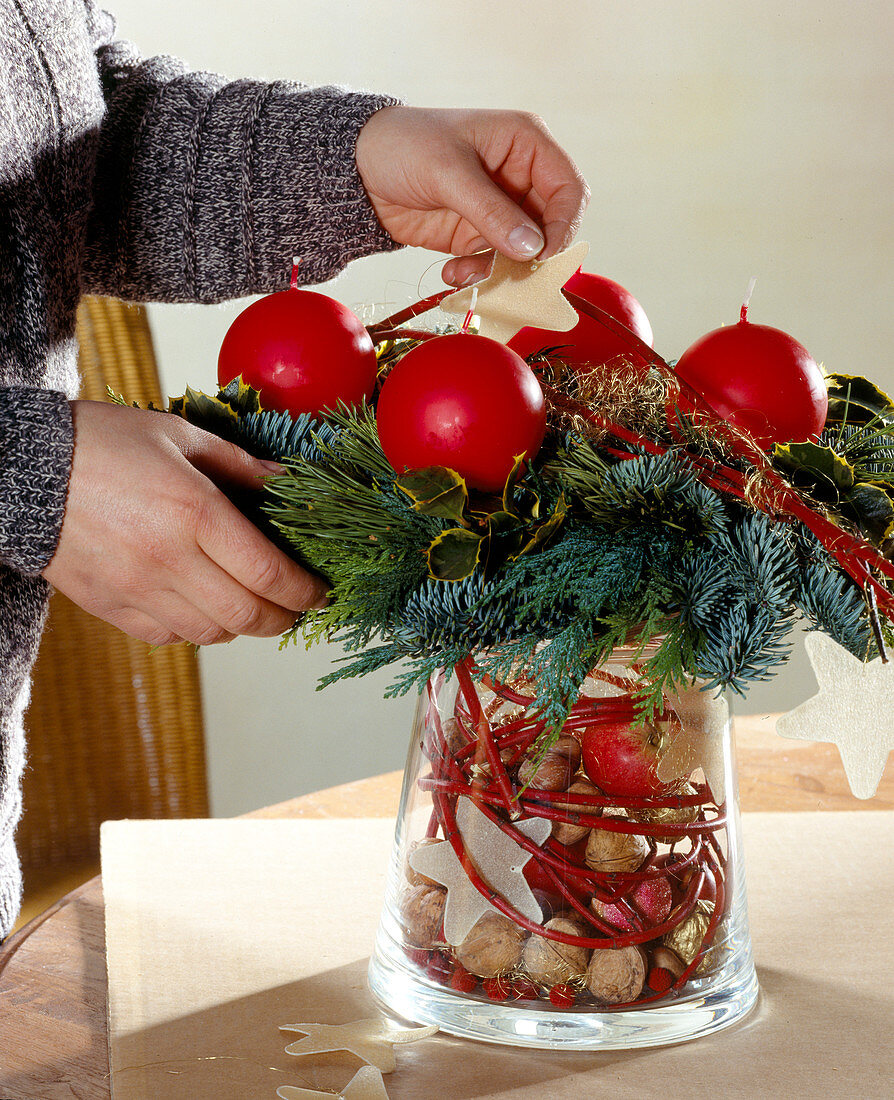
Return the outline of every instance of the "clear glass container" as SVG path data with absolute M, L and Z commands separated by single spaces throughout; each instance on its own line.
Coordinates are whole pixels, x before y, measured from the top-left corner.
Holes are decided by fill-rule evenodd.
M 753 1007 L 758 991 L 749 938 L 730 720 L 726 699 L 697 688 L 664 699 L 664 711 L 645 724 L 634 713 L 635 660 L 629 652 L 617 651 L 611 660 L 589 673 L 558 742 L 543 756 L 540 724 L 531 712 L 535 686 L 526 669 L 516 669 L 510 683 L 498 683 L 478 672 L 472 659 L 431 679 L 417 709 L 397 824 L 385 903 L 368 976 L 372 993 L 387 1012 L 402 1019 L 437 1025 L 450 1034 L 519 1046 L 573 1049 L 612 1049 L 662 1045 L 692 1039 L 735 1023 Z

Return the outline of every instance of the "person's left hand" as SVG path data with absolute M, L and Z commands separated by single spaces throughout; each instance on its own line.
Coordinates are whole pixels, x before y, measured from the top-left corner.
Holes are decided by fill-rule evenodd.
M 393 106 L 377 111 L 360 131 L 356 147 L 356 165 L 380 223 L 397 242 L 449 253 L 461 258 L 448 261 L 443 270 L 444 281 L 459 287 L 483 276 L 490 268 L 493 248 L 514 260 L 545 259 L 567 247 L 577 232 L 591 193 L 577 168 L 538 117 L 516 111 L 433 109 Z

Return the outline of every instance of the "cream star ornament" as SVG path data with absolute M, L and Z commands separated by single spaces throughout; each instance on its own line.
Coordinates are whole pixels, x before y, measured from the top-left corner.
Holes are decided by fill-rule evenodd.
M 362 1066 L 345 1088 L 337 1094 L 293 1086 L 280 1086 L 277 1090 L 277 1096 L 284 1100 L 333 1100 L 334 1095 L 343 1100 L 389 1100 L 381 1072 L 373 1066 Z
M 340 1025 L 312 1023 L 279 1026 L 281 1031 L 301 1032 L 306 1037 L 287 1046 L 285 1050 L 289 1055 L 301 1056 L 338 1051 L 347 1051 L 354 1054 L 383 1073 L 392 1073 L 396 1067 L 393 1045 L 415 1042 L 433 1036 L 439 1029 L 433 1025 L 409 1029 L 394 1027 L 377 1018 L 371 1018 Z
M 852 793 L 856 798 L 867 799 L 875 795 L 890 752 L 894 747 L 894 662 L 884 663 L 879 659 L 864 663 L 828 637 L 820 633 L 808 633 L 804 643 L 820 689 L 817 694 L 777 720 L 776 731 L 785 738 L 829 742 L 837 745 Z
M 697 768 L 701 768 L 712 795 L 719 806 L 725 799 L 725 763 L 723 734 L 729 720 L 729 710 L 726 700 L 722 695 L 718 697 L 692 687 L 684 691 L 668 697 L 669 705 L 679 718 L 679 724 L 673 723 L 669 744 L 662 754 L 656 769 L 659 780 L 669 782 L 688 776 Z
M 542 921 L 542 911 L 523 874 L 523 869 L 532 856 L 498 827 L 465 795 L 457 799 L 456 822 L 467 852 L 480 875 L 494 891 L 529 920 Z M 410 858 L 409 863 L 415 871 L 446 887 L 448 891 L 444 917 L 444 937 L 453 946 L 460 945 L 484 913 L 497 910 L 473 885 L 450 843 L 443 841 L 415 849 Z M 534 818 L 516 825 L 517 829 L 540 847 L 551 834 L 551 822 L 541 818 Z
M 498 253 L 490 273 L 485 279 L 446 297 L 439 305 L 442 310 L 465 317 L 473 301 L 473 291 L 477 290 L 476 314 L 480 317 L 479 334 L 505 343 L 523 327 L 530 326 L 559 331 L 570 331 L 579 322 L 579 315 L 562 295 L 562 287 L 581 265 L 589 250 L 587 242 L 580 242 L 544 261 L 513 261 Z

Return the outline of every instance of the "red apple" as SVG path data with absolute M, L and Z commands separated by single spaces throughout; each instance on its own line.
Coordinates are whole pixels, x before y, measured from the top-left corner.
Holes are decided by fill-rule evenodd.
M 606 794 L 612 797 L 649 797 L 671 794 L 677 784 L 662 783 L 657 776 L 660 736 L 657 730 L 648 726 L 635 726 L 630 723 L 606 720 L 584 728 L 580 733 L 583 767 L 590 780 Z

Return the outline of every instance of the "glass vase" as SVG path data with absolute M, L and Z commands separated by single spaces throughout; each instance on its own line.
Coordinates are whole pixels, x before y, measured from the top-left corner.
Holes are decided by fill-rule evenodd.
M 434 1025 L 451 1034 L 519 1046 L 573 1049 L 614 1049 L 669 1044 L 707 1034 L 740 1020 L 755 1003 L 758 991 L 749 938 L 729 712 L 725 698 L 698 688 L 667 696 L 647 723 L 635 707 L 635 682 L 643 655 L 616 650 L 611 659 L 589 673 L 558 741 L 544 752 L 543 726 L 534 713 L 536 682 L 530 670 L 519 666 L 505 684 L 479 672 L 472 658 L 430 680 L 418 706 L 403 787 L 385 902 L 369 973 L 371 992 L 389 1014 Z

